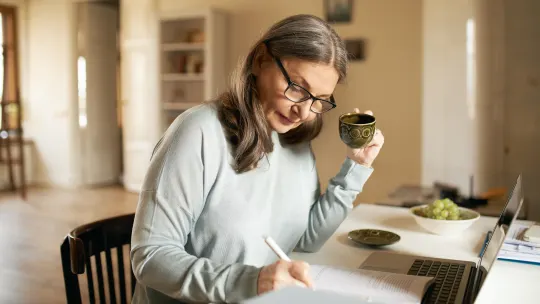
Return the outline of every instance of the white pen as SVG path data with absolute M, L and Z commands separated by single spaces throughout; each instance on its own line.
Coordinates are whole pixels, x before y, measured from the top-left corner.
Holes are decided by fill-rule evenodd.
M 270 236 L 268 236 L 264 238 L 264 239 L 266 243 L 274 252 L 279 258 L 286 261 L 291 262 L 291 259 L 290 259 Z M 301 285 L 305 287 L 304 283 L 300 283 L 303 284 Z M 313 285 L 312 289 L 315 290 L 315 288 Z
M 291 262 L 291 260 L 283 251 L 277 244 L 270 236 L 268 236 L 264 238 L 264 239 L 266 243 L 276 254 L 279 258 L 286 261 Z

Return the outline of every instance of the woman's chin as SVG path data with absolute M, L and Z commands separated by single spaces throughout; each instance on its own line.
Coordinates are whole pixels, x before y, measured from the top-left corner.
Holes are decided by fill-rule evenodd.
M 288 132 L 292 128 L 283 126 L 279 126 L 277 127 L 273 127 L 272 129 L 276 132 L 280 134 L 283 134 Z
M 275 121 L 274 121 L 270 123 L 270 128 L 271 126 L 272 130 L 280 134 L 282 134 L 286 133 L 292 129 L 293 129 L 294 125 L 285 125 L 279 122 Z

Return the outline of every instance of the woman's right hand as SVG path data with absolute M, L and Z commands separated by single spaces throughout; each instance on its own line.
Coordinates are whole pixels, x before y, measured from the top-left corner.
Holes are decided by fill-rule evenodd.
M 257 285 L 257 292 L 260 294 L 270 291 L 279 289 L 288 286 L 298 286 L 312 288 L 313 286 L 312 281 L 309 275 L 309 264 L 302 261 L 295 261 L 289 262 L 284 260 L 280 260 L 270 265 L 268 265 L 262 268 L 259 275 Z

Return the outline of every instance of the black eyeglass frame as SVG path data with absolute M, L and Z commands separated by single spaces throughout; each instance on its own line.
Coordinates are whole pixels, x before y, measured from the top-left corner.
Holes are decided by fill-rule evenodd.
M 305 88 L 297 83 L 291 80 L 280 59 L 272 54 L 268 41 L 265 41 L 264 43 L 269 53 L 276 62 L 278 67 L 287 81 L 288 85 L 284 92 L 285 97 L 289 100 L 295 103 L 300 103 L 310 99 L 312 100 L 310 107 L 310 111 L 319 114 L 325 113 L 337 107 L 333 95 L 331 95 L 329 100 L 319 98 L 315 96 Z M 290 86 L 294 86 L 302 90 L 307 93 L 306 97 L 299 100 L 293 100 L 288 97 L 286 93 L 292 87 Z M 330 104 L 332 108 L 320 112 L 313 110 L 313 103 L 317 100 Z

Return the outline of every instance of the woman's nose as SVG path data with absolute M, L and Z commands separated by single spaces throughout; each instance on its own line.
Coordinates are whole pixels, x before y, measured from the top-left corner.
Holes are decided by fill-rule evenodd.
M 298 103 L 296 103 L 293 107 L 294 110 L 298 117 L 299 118 L 303 121 L 307 119 L 309 117 L 311 104 L 311 99 Z

